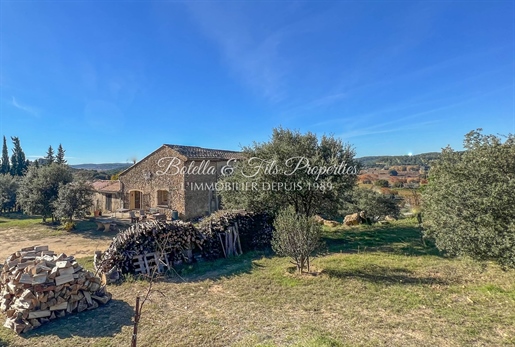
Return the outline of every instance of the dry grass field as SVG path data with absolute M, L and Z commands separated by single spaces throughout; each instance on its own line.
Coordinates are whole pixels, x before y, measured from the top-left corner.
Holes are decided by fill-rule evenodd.
M 5 216 L 0 216 L 0 240 L 4 243 L 0 249 L 0 259 L 4 260 L 7 256 L 20 249 L 29 246 L 37 244 L 42 244 L 49 245 L 50 249 L 58 253 L 74 254 L 78 257 L 90 256 L 96 250 L 104 250 L 110 243 L 115 234 L 114 232 L 108 232 L 96 231 L 96 224 L 88 220 L 77 222 L 77 230 L 70 232 L 59 230 L 57 227 L 42 223 L 41 217 L 31 217 L 16 213 Z
M 327 253 L 313 260 L 314 273 L 298 276 L 287 259 L 276 257 L 269 253 L 250 253 L 237 258 L 187 265 L 168 275 L 153 286 L 155 290 L 143 310 L 138 340 L 140 346 L 396 346 L 515 346 L 515 278 L 512 272 L 504 272 L 494 265 L 482 266 L 464 259 L 447 259 L 430 245 L 424 246 L 414 222 L 405 220 L 390 225 L 326 230 Z M 0 328 L 0 346 L 130 346 L 133 311 L 136 295 L 145 292 L 149 282 L 128 277 L 123 284 L 110 286 L 109 291 L 113 293 L 113 300 L 104 307 L 51 322 L 21 337 L 4 328 Z M 80 259 L 84 265 L 91 267 L 91 257 Z

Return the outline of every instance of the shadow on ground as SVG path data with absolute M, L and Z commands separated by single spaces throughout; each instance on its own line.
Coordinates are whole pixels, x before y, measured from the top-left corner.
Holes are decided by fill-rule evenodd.
M 74 336 L 88 337 L 111 337 L 121 332 L 122 327 L 132 325 L 132 318 L 134 315 L 134 311 L 132 307 L 124 301 L 116 300 L 111 300 L 109 303 L 96 309 L 75 314 L 53 320 L 25 334 L 20 336 L 29 340 L 33 337 L 40 336 L 55 336 L 60 339 L 70 338 Z
M 264 257 L 268 258 L 274 255 L 270 249 L 266 251 L 254 251 L 246 253 L 240 256 L 226 259 L 219 259 L 212 261 L 205 261 L 177 266 L 175 269 L 170 269 L 164 277 L 165 281 L 174 283 L 187 282 L 200 282 L 208 279 L 213 280 L 217 280 L 228 277 L 251 273 L 255 269 L 264 267 L 254 261 Z
M 41 217 L 40 216 L 36 216 L 24 214 L 20 212 L 8 212 L 6 213 L 0 213 L 0 217 L 1 217 L 9 219 L 19 220 L 36 219 L 41 219 Z
M 353 278 L 375 283 L 380 283 L 388 285 L 418 285 L 422 284 L 427 285 L 432 285 L 436 284 L 441 285 L 449 285 L 447 281 L 438 278 L 430 277 L 421 277 L 415 276 L 413 272 L 404 268 L 393 268 L 375 265 L 370 265 L 360 269 L 346 269 L 326 268 L 322 272 L 333 278 L 346 279 Z
M 126 223 L 115 221 L 117 228 L 113 229 L 106 232 L 103 230 L 99 230 L 96 222 L 91 219 L 87 220 L 83 220 L 76 222 L 76 228 L 70 232 L 74 234 L 80 235 L 86 238 L 95 239 L 111 239 L 119 232 L 123 231 L 131 225 Z

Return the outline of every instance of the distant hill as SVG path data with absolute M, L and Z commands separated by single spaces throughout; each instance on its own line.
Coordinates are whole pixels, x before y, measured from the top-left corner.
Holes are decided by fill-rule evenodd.
M 89 170 L 104 171 L 117 170 L 121 171 L 133 165 L 129 163 L 103 163 L 101 164 L 83 164 L 71 165 L 69 166 L 75 169 Z
M 364 168 L 379 167 L 386 167 L 402 165 L 412 165 L 431 166 L 431 162 L 440 158 L 441 152 L 431 152 L 429 153 L 425 153 L 409 156 L 410 155 L 394 156 L 371 156 L 356 158 L 363 166 Z
M 133 165 L 128 163 L 104 163 L 102 164 L 84 164 L 70 165 L 72 170 L 72 174 L 78 179 L 86 180 L 90 181 L 99 180 L 108 180 L 112 179 L 113 175 L 116 175 Z

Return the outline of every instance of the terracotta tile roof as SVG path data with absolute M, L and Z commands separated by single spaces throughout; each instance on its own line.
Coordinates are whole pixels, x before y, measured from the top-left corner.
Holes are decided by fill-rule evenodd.
M 118 180 L 99 180 L 92 183 L 93 188 L 95 191 L 104 192 L 113 192 L 113 193 L 122 191 L 121 190 L 121 182 Z
M 178 152 L 189 159 L 222 159 L 226 160 L 234 158 L 241 158 L 241 152 L 215 149 L 210 149 L 192 146 L 175 145 L 171 144 L 166 144 L 164 145 Z

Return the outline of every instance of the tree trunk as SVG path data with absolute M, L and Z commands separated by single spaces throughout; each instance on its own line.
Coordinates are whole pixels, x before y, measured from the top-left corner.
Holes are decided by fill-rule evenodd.
M 299 274 L 302 274 L 302 271 L 305 265 L 305 259 L 302 255 L 300 258 L 299 267 Z

